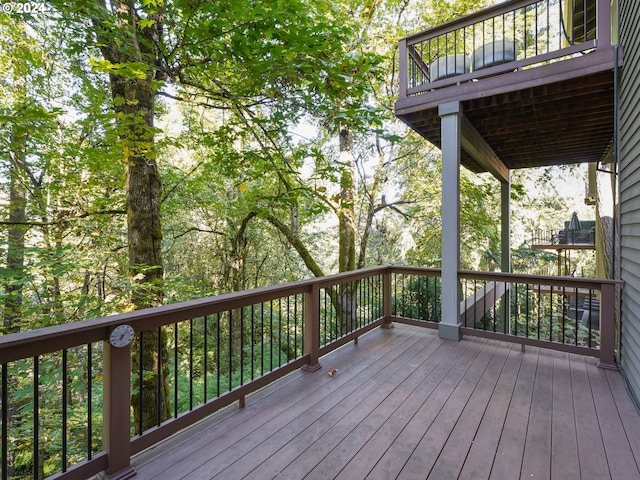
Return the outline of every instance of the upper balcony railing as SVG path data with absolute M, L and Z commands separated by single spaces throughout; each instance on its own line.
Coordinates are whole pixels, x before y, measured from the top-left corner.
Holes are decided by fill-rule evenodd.
M 122 480 L 133 476 L 129 458 L 234 401 L 243 407 L 245 396 L 299 368 L 318 369 L 319 357 L 378 326 L 388 326 L 394 321 L 435 327 L 441 316 L 440 270 L 386 266 L 224 295 L 0 337 L 1 400 L 1 479 L 26 478 L 86 479 L 104 470 Z M 503 340 L 596 356 L 603 365 L 614 365 L 614 281 L 490 273 L 460 272 L 460 321 L 466 334 L 489 336 Z M 133 345 L 116 348 L 107 341 L 113 328 L 128 323 L 136 333 Z
M 511 0 L 405 38 L 400 41 L 400 99 L 456 84 L 523 69 L 581 55 L 599 47 L 611 44 L 611 18 L 609 0 Z
M 570 247 L 590 247 L 595 248 L 595 228 L 583 228 L 581 229 L 545 230 L 537 230 L 532 233 L 532 237 L 531 244 L 539 248 L 544 247 L 559 249 Z

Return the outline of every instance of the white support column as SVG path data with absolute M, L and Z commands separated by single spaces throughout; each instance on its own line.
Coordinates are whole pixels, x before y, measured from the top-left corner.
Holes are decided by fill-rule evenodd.
M 439 334 L 440 338 L 458 341 L 461 337 L 459 303 L 459 281 L 458 277 L 460 250 L 460 216 L 459 179 L 461 148 L 461 127 L 462 107 L 460 102 L 450 102 L 439 106 L 439 114 L 441 118 L 442 183 L 442 258 L 441 262 L 442 278 L 441 290 L 442 294 L 442 317 L 439 326 Z

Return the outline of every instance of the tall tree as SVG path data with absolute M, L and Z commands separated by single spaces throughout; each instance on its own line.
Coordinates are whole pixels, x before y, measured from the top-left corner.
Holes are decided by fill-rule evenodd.
M 119 128 L 119 143 L 125 170 L 125 186 L 130 277 L 135 287 L 132 293 L 132 303 L 136 309 L 162 305 L 163 293 L 162 233 L 161 218 L 162 183 L 157 160 L 155 117 L 156 89 L 153 84 L 162 74 L 152 66 L 160 64 L 157 42 L 162 40 L 161 9 L 151 1 L 139 6 L 130 0 L 115 0 L 108 5 L 103 1 L 99 6 L 104 14 L 92 18 L 98 44 L 104 58 L 103 68 L 108 69 L 113 104 Z M 158 358 L 167 358 L 167 340 L 165 330 L 156 330 L 141 333 L 134 343 L 133 372 L 143 371 L 142 387 L 132 398 L 136 423 L 141 425 L 143 431 L 155 425 L 159 419 L 164 420 L 171 416 L 171 405 L 169 400 L 168 363 L 159 363 Z

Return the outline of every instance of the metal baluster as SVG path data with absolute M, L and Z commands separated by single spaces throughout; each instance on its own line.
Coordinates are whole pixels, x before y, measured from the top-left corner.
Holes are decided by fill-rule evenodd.
M 203 363 L 204 377 L 203 381 L 204 397 L 204 403 L 206 403 L 208 399 L 208 327 L 208 317 L 206 314 L 203 318 L 203 332 L 204 336 L 203 341 L 203 356 L 204 354 Z
M 221 313 L 217 311 L 216 316 L 216 396 L 219 397 L 221 393 L 220 394 L 221 380 L 220 374 L 221 362 L 221 347 L 220 349 L 221 341 Z
M 178 352 L 178 342 L 179 338 L 178 329 L 178 324 L 177 321 L 174 325 L 174 418 L 178 417 L 179 410 L 178 406 L 179 392 L 178 388 L 179 386 L 179 372 L 178 367 L 179 363 Z
M 161 385 L 162 379 L 161 370 L 161 366 L 163 361 L 162 354 L 162 342 L 161 327 L 158 327 L 158 340 L 157 344 L 158 356 L 158 370 L 156 380 L 156 389 L 157 407 L 156 418 L 158 427 L 162 421 L 162 404 Z
M 87 347 L 88 352 L 87 359 L 88 363 L 87 368 L 87 389 L 88 393 L 87 398 L 88 398 L 87 405 L 87 423 L 88 435 L 87 456 L 88 460 L 92 460 L 92 445 L 93 433 L 92 410 L 92 388 L 93 383 L 92 378 L 93 374 L 92 363 L 92 344 L 88 342 Z
M 62 459 L 62 471 L 67 472 L 67 453 L 68 443 L 67 439 L 68 433 L 67 425 L 68 417 L 68 407 L 67 403 L 68 393 L 68 350 L 64 349 L 62 352 L 62 434 L 62 453 L 61 451 Z
M 261 302 L 260 305 L 261 331 L 260 330 L 261 340 L 260 344 L 261 346 L 261 375 L 264 375 L 264 360 L 265 362 L 264 353 L 265 338 L 264 329 L 264 302 Z
M 282 354 L 281 356 L 282 336 L 282 307 L 281 298 L 278 298 L 278 354 L 278 365 L 280 368 L 281 364 L 281 360 Z
M 240 310 L 240 353 L 239 351 L 240 359 L 240 385 L 244 385 L 244 360 L 245 335 L 245 331 L 244 319 L 245 321 L 244 308 L 246 307 L 241 307 Z
M 8 435 L 8 414 L 9 410 L 8 399 L 8 368 L 7 364 L 2 364 L 1 371 L 2 381 L 2 391 L 1 395 L 2 403 L 2 424 L 1 433 L 2 473 L 2 480 L 7 480 L 8 476 L 8 443 L 7 439 Z
M 34 395 L 33 404 L 34 419 L 33 424 L 33 456 L 34 460 L 33 465 L 34 480 L 39 477 L 39 467 L 40 463 L 39 458 L 39 403 L 39 356 L 33 357 L 34 367 L 34 374 L 33 397 Z
M 189 410 L 193 410 L 193 363 L 194 359 L 193 352 L 193 324 L 194 320 L 192 317 L 189 321 L 189 374 L 188 372 L 189 380 Z
M 232 363 L 233 355 L 233 329 L 232 312 L 230 309 L 228 312 L 228 330 L 229 334 L 228 335 L 228 342 L 229 346 L 228 355 L 229 355 L 228 360 L 228 390 L 226 391 L 231 391 L 233 388 L 232 382 L 233 372 L 233 367 Z
M 144 332 L 140 332 L 140 345 L 139 358 L 138 381 L 138 405 L 140 413 L 138 417 L 138 433 L 142 435 L 143 429 L 143 372 L 143 360 L 144 344 L 143 340 L 144 336 Z
M 255 320 L 254 315 L 255 311 L 254 308 L 254 304 L 250 305 L 251 319 L 251 323 L 250 327 L 251 333 L 251 380 L 254 380 L 254 362 L 255 352 L 254 348 L 255 342 L 255 329 L 254 322 Z
M 270 347 L 270 371 L 274 370 L 273 369 L 273 300 L 270 300 L 270 339 L 269 343 Z

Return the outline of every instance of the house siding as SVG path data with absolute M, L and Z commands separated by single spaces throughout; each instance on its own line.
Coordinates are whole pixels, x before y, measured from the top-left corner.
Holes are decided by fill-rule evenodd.
M 620 74 L 619 113 L 619 138 L 620 210 L 621 258 L 620 262 L 621 278 L 625 282 L 621 298 L 621 364 L 628 382 L 636 397 L 640 399 L 640 114 L 640 11 L 637 7 L 637 0 L 619 0 L 619 40 L 624 49 L 625 65 Z

